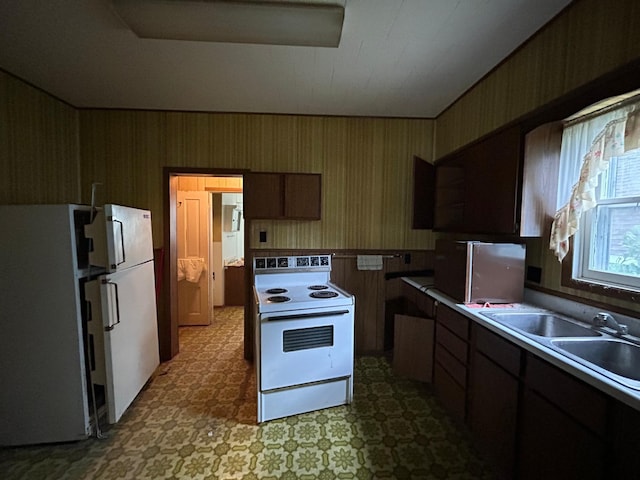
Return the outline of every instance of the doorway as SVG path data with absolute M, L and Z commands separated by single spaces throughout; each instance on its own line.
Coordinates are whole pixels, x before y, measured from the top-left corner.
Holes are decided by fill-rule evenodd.
M 245 222 L 242 214 L 244 170 L 194 169 L 166 167 L 164 171 L 165 186 L 164 233 L 163 301 L 161 307 L 162 313 L 159 317 L 159 329 L 161 360 L 168 360 L 179 352 L 178 326 L 190 324 L 181 322 L 181 313 L 207 313 L 199 317 L 206 325 L 207 320 L 215 322 L 215 307 L 225 303 L 225 267 L 233 269 L 235 283 L 241 281 L 242 301 L 247 297 L 250 273 L 243 265 L 245 246 L 248 242 L 249 221 Z M 185 278 L 178 280 L 179 275 L 185 275 L 184 264 L 193 260 L 203 260 L 202 276 L 195 282 L 188 283 Z M 252 332 L 248 329 L 250 314 L 248 306 L 244 301 L 244 342 L 245 358 L 250 360 L 252 351 L 251 344 Z M 228 243 L 233 240 L 234 244 L 223 249 L 223 240 Z M 185 212 L 188 218 L 186 229 L 183 224 Z M 188 290 L 186 300 L 181 295 L 184 289 Z M 202 209 L 206 209 L 206 215 L 200 215 Z M 194 228 L 189 228 L 189 221 L 193 222 Z M 206 240 L 196 240 L 195 236 Z M 207 248 L 202 247 L 203 242 Z

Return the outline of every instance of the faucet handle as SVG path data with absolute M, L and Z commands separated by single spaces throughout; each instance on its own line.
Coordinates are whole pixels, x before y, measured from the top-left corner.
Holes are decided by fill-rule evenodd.
M 604 312 L 600 312 L 594 316 L 593 321 L 594 326 L 609 327 L 615 330 L 620 335 L 624 335 L 628 333 L 628 329 L 627 325 L 619 324 L 611 314 Z
M 592 322 L 595 326 L 606 326 L 607 322 L 607 317 L 610 315 L 601 311 L 600 313 L 598 313 L 593 317 Z

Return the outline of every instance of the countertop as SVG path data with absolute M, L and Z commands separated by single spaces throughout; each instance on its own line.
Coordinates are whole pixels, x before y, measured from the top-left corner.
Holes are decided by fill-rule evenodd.
M 481 308 L 472 307 L 457 302 L 434 288 L 432 277 L 402 277 L 403 281 L 428 295 L 438 302 L 442 303 L 464 315 L 473 321 L 524 349 L 532 353 L 599 390 L 639 411 L 640 411 L 640 391 L 621 384 L 589 368 L 529 337 L 481 315 L 482 312 L 494 312 L 506 309 L 493 307 Z M 559 313 L 582 321 L 592 315 L 593 308 L 541 293 L 525 289 L 525 301 L 520 304 L 513 304 L 509 311 L 535 312 L 548 311 Z M 635 322 L 634 328 L 638 320 L 625 317 L 624 321 Z

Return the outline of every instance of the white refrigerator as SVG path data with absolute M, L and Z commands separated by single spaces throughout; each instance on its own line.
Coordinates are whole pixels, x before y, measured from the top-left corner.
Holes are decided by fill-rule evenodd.
M 27 206 L 0 206 L 0 221 L 3 226 L 0 247 L 0 263 L 3 271 L 0 280 L 0 445 L 17 445 L 81 440 L 96 432 L 100 425 L 117 422 L 159 365 L 151 220 L 149 211 L 107 204 L 96 213 L 81 205 L 31 205 Z

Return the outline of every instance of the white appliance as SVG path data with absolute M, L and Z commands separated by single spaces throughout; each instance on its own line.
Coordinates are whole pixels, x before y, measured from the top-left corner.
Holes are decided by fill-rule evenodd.
M 353 393 L 354 332 L 355 297 L 330 282 L 331 258 L 328 254 L 290 257 L 259 257 L 253 259 L 254 277 L 254 293 L 256 308 L 256 362 L 258 405 L 258 422 L 279 418 L 329 407 L 352 403 Z
M 31 205 L 27 206 L 0 206 L 0 220 L 4 226 L 0 256 L 3 273 L 0 279 L 0 386 L 0 445 L 15 445 L 82 440 L 99 429 L 100 417 L 106 416 L 110 424 L 117 421 L 153 373 L 159 362 L 150 212 L 108 204 L 94 216 L 90 207 L 79 205 Z

